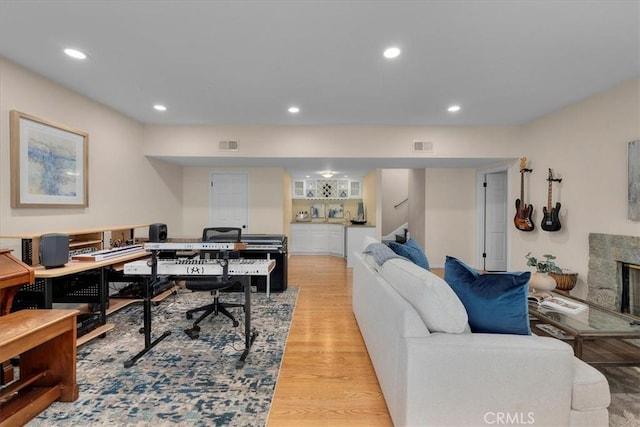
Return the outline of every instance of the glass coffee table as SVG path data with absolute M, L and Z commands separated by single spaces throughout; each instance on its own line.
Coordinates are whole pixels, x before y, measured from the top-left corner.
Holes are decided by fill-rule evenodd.
M 554 296 L 581 304 L 586 306 L 586 309 L 576 314 L 567 314 L 540 306 L 535 303 L 529 303 L 529 313 L 533 327 L 558 338 L 573 341 L 574 355 L 583 360 L 583 346 L 585 341 L 594 341 L 606 339 L 614 339 L 619 340 L 640 338 L 640 319 L 613 311 L 583 300 L 550 292 Z M 627 365 L 640 365 L 640 347 L 636 347 L 627 342 L 622 342 L 630 347 L 628 353 L 635 354 L 635 358 L 622 360 L 584 361 L 590 364 L 595 365 L 620 366 Z M 540 324 L 547 324 L 559 329 L 564 337 L 551 333 L 543 327 L 539 327 Z

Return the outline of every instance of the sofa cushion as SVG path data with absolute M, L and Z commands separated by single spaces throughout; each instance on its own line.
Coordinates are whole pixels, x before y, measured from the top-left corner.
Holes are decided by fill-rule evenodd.
M 610 394 L 608 382 L 605 376 L 599 371 L 579 359 L 574 358 L 573 382 L 572 395 L 572 409 L 577 410 L 589 410 L 607 408 L 610 403 Z
M 389 247 L 397 254 L 407 258 L 417 265 L 427 270 L 430 270 L 428 260 L 424 252 L 418 243 L 413 239 L 409 238 L 407 242 L 403 244 L 395 242 L 388 242 Z
M 445 280 L 455 292 L 466 308 L 470 329 L 474 332 L 531 335 L 528 313 L 527 288 L 530 277 L 530 272 L 525 272 L 486 274 L 480 274 L 475 270 L 456 258 L 447 256 L 445 263 Z
M 439 277 L 405 259 L 390 259 L 380 269 L 380 274 L 398 293 L 414 307 L 430 332 L 462 333 L 467 330 L 467 314 L 464 307 L 452 289 Z
M 393 251 L 386 245 L 382 243 L 372 243 L 367 246 L 363 252 L 363 254 L 367 254 L 371 255 L 377 264 L 381 266 L 389 259 L 400 258 L 401 256 L 397 254 Z

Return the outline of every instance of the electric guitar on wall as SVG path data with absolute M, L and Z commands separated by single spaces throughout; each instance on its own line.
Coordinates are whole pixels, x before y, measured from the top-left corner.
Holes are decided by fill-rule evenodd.
M 546 231 L 551 231 L 549 232 L 557 231 L 561 229 L 561 224 L 559 218 L 559 212 L 561 207 L 561 203 L 557 202 L 554 208 L 552 208 L 552 181 L 561 182 L 561 179 L 553 179 L 552 171 L 549 167 L 548 186 L 548 202 L 547 207 L 543 207 L 544 216 L 541 223 L 541 228 Z
M 521 191 L 520 198 L 516 200 L 516 214 L 514 218 L 514 222 L 517 229 L 521 231 L 529 232 L 534 230 L 535 226 L 531 218 L 533 206 L 524 202 L 524 174 L 528 172 L 532 172 L 532 169 L 526 169 L 527 157 L 520 158 L 521 187 Z

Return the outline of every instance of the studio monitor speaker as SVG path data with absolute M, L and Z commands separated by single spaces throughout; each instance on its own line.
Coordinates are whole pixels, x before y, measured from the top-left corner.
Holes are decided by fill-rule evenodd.
M 161 242 L 165 242 L 167 238 L 167 228 L 166 224 L 158 223 L 149 225 L 149 242 L 153 242 L 157 243 Z
M 46 268 L 63 267 L 69 260 L 69 236 L 65 234 L 55 233 L 48 234 L 40 235 L 39 254 L 40 264 Z

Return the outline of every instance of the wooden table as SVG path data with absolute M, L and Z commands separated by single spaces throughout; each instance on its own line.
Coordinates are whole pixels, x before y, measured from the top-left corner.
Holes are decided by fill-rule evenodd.
M 78 397 L 79 392 L 76 380 L 76 320 L 77 310 L 23 310 L 0 317 L 0 360 L 6 360 L 20 355 L 20 379 L 0 391 L 0 426 L 23 425 L 42 411 L 54 401 L 59 400 L 66 402 L 75 401 Z

